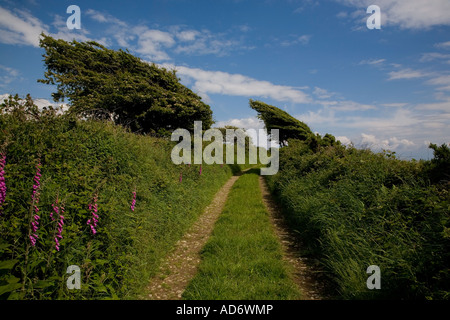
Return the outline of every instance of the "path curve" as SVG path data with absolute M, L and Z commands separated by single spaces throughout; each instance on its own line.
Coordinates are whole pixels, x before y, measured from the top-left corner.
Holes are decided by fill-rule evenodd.
M 240 173 L 231 177 L 217 193 L 211 203 L 188 231 L 177 243 L 173 252 L 164 261 L 157 275 L 151 279 L 148 288 L 148 299 L 155 300 L 177 300 L 181 299 L 183 292 L 196 273 L 201 259 L 200 252 L 211 235 L 214 225 L 223 210 L 226 201 L 229 193 L 233 185 L 242 173 Z

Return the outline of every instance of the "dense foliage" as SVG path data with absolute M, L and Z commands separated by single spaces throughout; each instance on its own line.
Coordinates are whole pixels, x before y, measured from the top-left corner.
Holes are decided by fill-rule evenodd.
M 99 118 L 112 117 L 116 123 L 128 127 L 134 132 L 164 134 L 177 128 L 192 129 L 195 120 L 203 122 L 204 129 L 208 128 L 213 124 L 211 108 L 202 101 L 200 97 L 181 84 L 175 73 L 146 62 L 122 50 L 115 51 L 107 48 L 95 42 L 68 42 L 41 34 L 40 46 L 45 49 L 44 60 L 47 70 L 45 74 L 45 79 L 37 80 L 43 83 L 57 85 L 57 91 L 52 95 L 56 102 L 68 98 L 73 113 Z
M 166 140 L 133 134 L 109 121 L 81 120 L 51 108 L 39 110 L 29 96 L 24 100 L 12 96 L 0 106 L 0 160 L 6 157 L 0 171 L 0 181 L 6 185 L 5 200 L 0 205 L 0 299 L 72 299 L 133 298 L 141 294 L 151 275 L 155 274 L 161 260 L 212 199 L 215 193 L 227 179 L 235 168 L 218 165 L 203 165 L 201 174 L 199 165 L 173 165 L 170 156 L 174 144 Z M 69 290 L 65 284 L 69 276 L 66 271 L 71 264 L 81 268 L 81 290 Z
M 315 153 L 305 141 L 289 140 L 289 146 L 280 149 L 280 170 L 277 174 L 268 178 L 271 189 L 275 193 L 292 225 L 296 229 L 312 257 L 318 257 L 334 284 L 339 297 L 347 299 L 387 298 L 400 299 L 448 299 L 450 295 L 450 233 L 449 146 L 431 146 L 435 151 L 435 158 L 430 161 L 402 161 L 387 153 L 376 154 L 368 150 L 359 150 L 338 145 L 325 147 Z M 381 290 L 370 290 L 365 286 L 368 275 L 365 270 L 371 265 L 378 265 L 381 271 Z

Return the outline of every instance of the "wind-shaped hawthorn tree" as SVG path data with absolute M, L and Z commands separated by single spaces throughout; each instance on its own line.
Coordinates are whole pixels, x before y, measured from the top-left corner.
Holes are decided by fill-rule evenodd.
M 70 111 L 83 116 L 97 118 L 112 117 L 116 123 L 128 127 L 134 132 L 149 133 L 167 133 L 178 128 L 193 129 L 194 121 L 202 121 L 204 129 L 208 129 L 213 123 L 212 112 L 209 106 L 203 102 L 199 96 L 180 83 L 174 71 L 169 71 L 154 64 L 146 62 L 124 50 L 111 50 L 95 42 L 83 42 L 58 40 L 41 33 L 40 46 L 45 49 L 44 62 L 47 68 L 45 78 L 37 81 L 47 84 L 57 85 L 57 91 L 52 94 L 55 101 L 60 102 L 67 98 L 70 103 Z
M 279 142 L 281 146 L 286 146 L 289 139 L 294 139 L 304 141 L 309 144 L 309 145 L 313 151 L 317 151 L 321 147 L 339 144 L 333 135 L 326 133 L 323 138 L 319 135 L 313 133 L 307 124 L 293 117 L 286 112 L 276 107 L 263 102 L 250 99 L 249 103 L 251 108 L 257 111 L 259 119 L 263 120 L 267 131 L 269 133 L 271 129 L 279 129 Z
M 293 117 L 286 112 L 278 108 L 259 101 L 250 100 L 250 107 L 258 112 L 258 118 L 264 121 L 265 126 L 268 132 L 272 129 L 279 129 L 279 143 L 282 145 L 286 145 L 288 139 L 306 140 L 314 135 L 308 126 L 303 122 Z

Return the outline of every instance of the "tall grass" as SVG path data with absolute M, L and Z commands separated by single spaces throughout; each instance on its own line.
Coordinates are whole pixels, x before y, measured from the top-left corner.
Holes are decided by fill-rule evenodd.
M 304 241 L 310 254 L 319 257 L 336 289 L 336 296 L 345 299 L 448 299 L 450 292 L 450 237 L 448 232 L 450 225 L 450 202 L 448 186 L 445 176 L 449 172 L 437 171 L 434 162 L 397 160 L 390 154 L 376 154 L 370 151 L 338 146 L 324 148 L 314 154 L 303 142 L 291 141 L 290 145 L 280 151 L 280 172 L 276 175 L 268 178 L 269 186 L 280 202 L 292 226 Z M 379 265 L 381 272 L 381 290 L 369 290 L 365 284 L 369 275 L 365 272 L 369 265 Z

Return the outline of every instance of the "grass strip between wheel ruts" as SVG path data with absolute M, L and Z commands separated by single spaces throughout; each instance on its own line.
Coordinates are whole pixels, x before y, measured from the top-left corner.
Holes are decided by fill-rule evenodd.
M 271 225 L 269 214 L 264 206 L 258 180 L 258 169 L 252 169 L 241 176 L 233 186 L 223 212 L 216 223 L 211 237 L 203 249 L 201 254 L 202 260 L 199 266 L 199 271 L 188 286 L 183 295 L 183 299 L 204 300 L 253 300 L 300 299 L 300 292 L 289 276 L 288 268 L 282 258 L 282 249 Z

